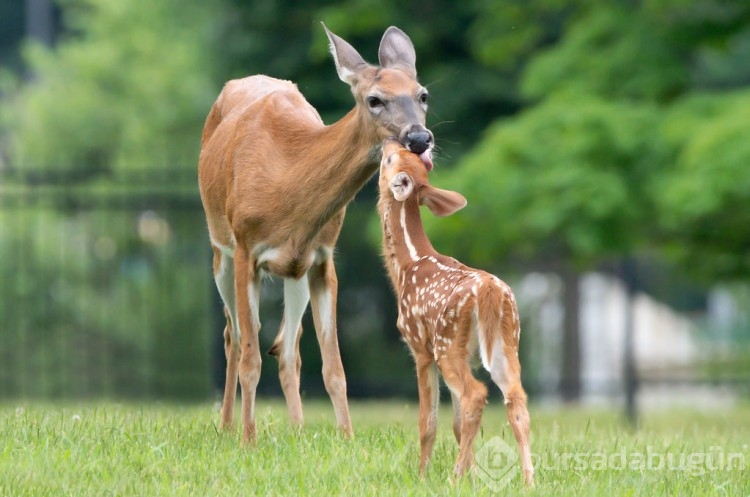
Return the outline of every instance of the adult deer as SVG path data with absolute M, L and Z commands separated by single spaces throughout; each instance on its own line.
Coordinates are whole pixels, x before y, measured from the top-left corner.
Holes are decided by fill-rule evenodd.
M 302 425 L 303 417 L 299 391 L 301 318 L 311 300 L 314 323 L 322 355 L 324 384 L 332 401 L 339 428 L 349 436 L 352 431 L 346 395 L 346 382 L 338 348 L 336 322 L 337 280 L 332 253 L 343 222 L 346 206 L 378 167 L 380 143 L 385 137 L 395 135 L 431 169 L 432 133 L 424 127 L 428 93 L 416 80 L 415 52 L 409 37 L 396 27 L 386 29 L 379 48 L 379 67 L 368 64 L 351 45 L 325 28 L 339 78 L 349 84 L 357 105 L 339 121 L 327 127 L 293 83 L 259 75 L 228 82 L 210 111 L 204 127 L 199 164 L 199 185 L 214 255 L 213 267 L 216 284 L 226 309 L 227 319 L 224 335 L 227 364 L 225 388 L 221 416 L 223 426 L 231 426 L 238 378 L 241 386 L 243 438 L 247 443 L 256 439 L 254 408 L 261 363 L 258 338 L 260 278 L 263 272 L 284 278 L 284 312 L 281 326 L 270 353 L 278 357 L 280 379 L 293 425 Z
M 509 420 L 519 447 L 524 480 L 529 486 L 534 482 L 529 440 L 530 420 L 526 405 L 526 395 L 521 383 L 518 350 L 520 324 L 516 303 L 511 289 L 494 275 L 468 267 L 435 251 L 424 231 L 420 215 L 420 205 L 425 205 L 437 216 L 447 216 L 464 207 L 467 200 L 458 193 L 433 187 L 428 183 L 426 167 L 414 155 L 409 153 L 395 140 L 386 140 L 383 146 L 379 183 L 380 196 L 378 210 L 382 220 L 384 258 L 390 278 L 397 295 L 399 315 L 397 325 L 415 360 L 419 388 L 420 474 L 424 474 L 435 440 L 439 388 L 436 366 L 451 391 L 454 413 L 453 431 L 460 447 L 454 470 L 460 476 L 474 463 L 472 443 L 478 430 L 487 396 L 486 386 L 474 378 L 469 363 L 478 348 L 482 364 L 503 393 Z

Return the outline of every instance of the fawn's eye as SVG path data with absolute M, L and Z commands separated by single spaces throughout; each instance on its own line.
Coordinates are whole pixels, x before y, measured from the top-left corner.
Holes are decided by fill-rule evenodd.
M 369 107 L 373 109 L 384 106 L 384 102 L 379 98 L 375 96 L 369 96 L 367 99 L 367 103 Z
M 424 92 L 419 95 L 419 100 L 422 104 L 426 104 L 429 96 L 428 93 Z

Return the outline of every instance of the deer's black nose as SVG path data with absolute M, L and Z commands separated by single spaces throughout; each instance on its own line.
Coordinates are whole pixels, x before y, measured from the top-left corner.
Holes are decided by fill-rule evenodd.
M 407 133 L 405 147 L 415 154 L 421 154 L 429 148 L 432 141 L 432 137 L 428 130 L 423 129 L 414 130 Z

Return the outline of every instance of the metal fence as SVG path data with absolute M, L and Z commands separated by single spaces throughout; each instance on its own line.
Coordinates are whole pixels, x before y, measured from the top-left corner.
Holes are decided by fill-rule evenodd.
M 206 330 L 212 327 L 213 315 L 209 261 L 202 213 L 195 182 L 181 181 L 179 175 L 131 179 L 113 184 L 75 186 L 46 182 L 34 184 L 4 181 L 0 190 L 0 398 L 17 397 L 71 398 L 88 396 L 186 398 L 205 397 L 210 389 L 211 342 Z
M 51 178 L 15 180 L 0 176 L 0 399 L 33 397 L 51 399 L 97 397 L 179 399 L 206 399 L 223 387 L 222 313 L 220 301 L 211 277 L 211 253 L 193 171 L 152 174 L 78 186 Z M 369 204 L 350 209 L 337 256 L 339 279 L 339 339 L 351 397 L 406 395 L 416 399 L 412 362 L 395 329 L 395 301 L 385 278 L 377 248 L 363 249 L 362 227 L 371 211 Z M 554 397 L 565 385 L 546 369 L 560 361 L 559 333 L 553 327 L 544 332 L 544 312 L 526 305 L 522 350 L 526 386 L 533 398 Z M 623 381 L 621 365 L 611 370 L 614 381 L 604 381 L 594 394 L 619 404 L 642 388 L 646 395 L 659 395 L 659 389 L 696 388 L 748 393 L 747 375 L 725 375 L 719 380 L 698 374 L 687 377 L 676 371 L 660 371 L 658 375 L 636 371 Z M 305 332 L 302 337 L 302 394 L 324 395 L 315 333 Z M 281 286 L 266 282 L 262 296 L 262 348 L 271 344 L 281 316 Z M 280 395 L 274 360 L 265 359 L 259 393 Z M 311 330 L 309 314 L 302 325 Z M 356 255 L 351 245 L 359 243 Z

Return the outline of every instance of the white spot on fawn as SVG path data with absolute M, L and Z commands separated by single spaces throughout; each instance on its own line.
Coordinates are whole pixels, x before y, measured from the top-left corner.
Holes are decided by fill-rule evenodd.
M 400 221 L 404 236 L 404 241 L 407 246 L 408 251 L 412 260 L 417 262 L 418 258 L 418 255 L 415 247 L 412 242 L 408 231 L 406 225 L 406 210 L 404 205 L 402 203 L 400 213 Z M 414 269 L 416 270 L 416 266 Z

